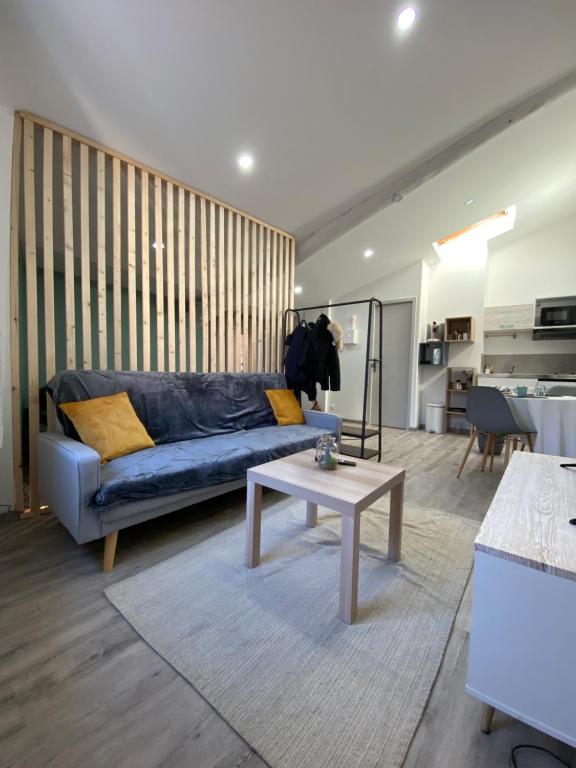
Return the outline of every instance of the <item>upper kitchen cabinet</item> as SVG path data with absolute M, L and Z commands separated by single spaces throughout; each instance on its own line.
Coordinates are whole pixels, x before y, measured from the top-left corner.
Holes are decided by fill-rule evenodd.
M 484 332 L 485 336 L 496 335 L 505 335 L 514 334 L 520 331 L 532 331 L 534 324 L 534 303 L 524 304 L 489 307 L 485 307 L 484 312 Z

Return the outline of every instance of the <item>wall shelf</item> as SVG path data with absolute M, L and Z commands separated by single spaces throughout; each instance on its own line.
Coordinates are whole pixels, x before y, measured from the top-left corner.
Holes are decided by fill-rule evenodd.
M 476 329 L 475 318 L 472 316 L 461 316 L 457 317 L 446 318 L 444 329 L 444 341 L 448 343 L 472 343 L 475 341 Z M 461 337 L 466 335 L 466 339 Z

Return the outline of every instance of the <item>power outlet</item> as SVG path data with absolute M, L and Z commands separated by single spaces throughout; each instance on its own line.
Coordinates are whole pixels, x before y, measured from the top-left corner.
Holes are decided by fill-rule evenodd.
M 336 407 L 334 403 L 329 403 L 329 410 L 333 412 L 334 411 L 336 410 Z

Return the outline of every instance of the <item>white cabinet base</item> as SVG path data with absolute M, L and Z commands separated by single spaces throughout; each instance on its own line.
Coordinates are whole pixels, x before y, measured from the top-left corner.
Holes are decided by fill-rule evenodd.
M 487 704 L 576 748 L 576 581 L 547 573 L 541 570 L 477 550 L 475 556 L 471 633 L 467 692 Z

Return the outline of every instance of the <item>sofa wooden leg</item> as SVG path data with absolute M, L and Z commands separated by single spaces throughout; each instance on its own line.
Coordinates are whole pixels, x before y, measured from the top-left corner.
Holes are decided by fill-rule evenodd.
M 115 531 L 105 536 L 104 551 L 103 564 L 102 568 L 103 572 L 109 572 L 113 569 L 118 536 L 118 531 Z
M 489 735 L 491 732 L 493 719 L 495 711 L 494 707 L 484 704 L 482 714 L 481 729 L 483 733 Z

